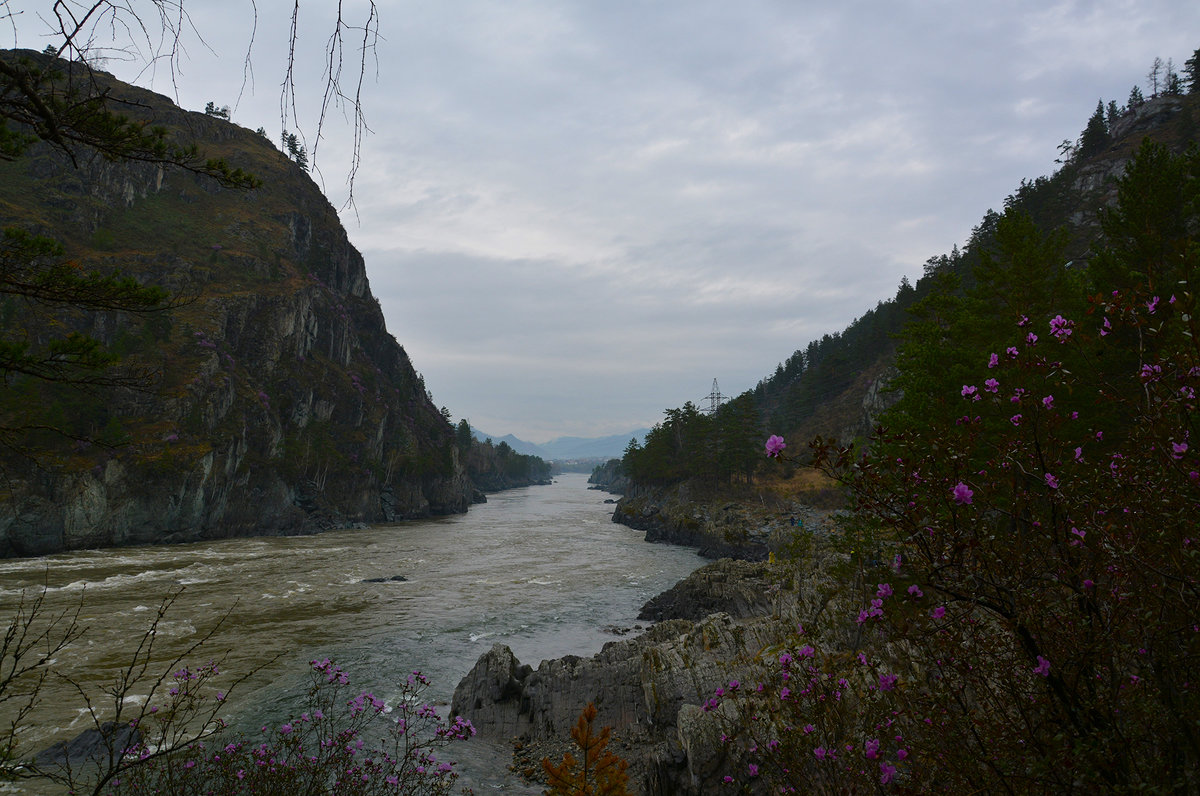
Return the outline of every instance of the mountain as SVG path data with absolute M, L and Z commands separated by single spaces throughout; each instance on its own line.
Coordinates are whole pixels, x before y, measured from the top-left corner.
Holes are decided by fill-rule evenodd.
M 1050 176 L 1024 181 L 1003 202 L 1004 214 L 988 209 L 962 249 L 928 259 L 915 285 L 903 278 L 894 298 L 878 302 L 840 332 L 828 334 L 795 351 L 752 390 L 729 401 L 710 416 L 691 403 L 672 411 L 647 437 L 640 448 L 623 457 L 623 469 L 635 487 L 651 489 L 689 480 L 717 489 L 752 483 L 768 435 L 783 435 L 791 445 L 788 454 L 807 457 L 806 443 L 817 437 L 846 443 L 867 440 L 878 423 L 903 417 L 932 421 L 932 410 L 960 413 L 959 390 L 975 376 L 966 341 L 979 339 L 984 322 L 994 322 L 996 309 L 1019 301 L 1030 317 L 1067 295 L 1066 285 L 1074 285 L 1072 298 L 1085 296 L 1102 263 L 1105 234 L 1101 221 L 1117 201 L 1118 181 L 1147 146 L 1152 150 L 1138 178 L 1144 182 L 1159 169 L 1179 169 L 1156 151 L 1180 154 L 1197 144 L 1200 90 L 1186 95 L 1162 95 L 1118 109 L 1114 102 L 1110 116 L 1098 120 L 1104 131 L 1066 152 L 1061 168 Z M 1149 191 L 1148 206 L 1176 207 L 1178 217 L 1187 201 Z M 1004 276 L 998 262 L 1020 263 L 1020 276 Z M 1081 316 L 1095 311 L 1081 305 L 1074 310 Z M 1171 223 L 1153 219 L 1168 230 Z
M 474 490 L 460 463 L 452 427 L 437 409 L 402 346 L 387 332 L 378 302 L 370 290 L 363 258 L 350 243 L 336 213 L 309 176 L 261 135 L 216 117 L 181 110 L 165 97 L 124 84 L 103 73 L 91 73 L 81 86 L 109 96 L 109 105 L 148 125 L 165 127 L 176 141 L 256 175 L 262 187 L 231 191 L 209 177 L 148 162 L 112 161 L 84 149 L 67 152 L 39 143 L 14 160 L 0 160 L 0 226 L 52 238 L 62 244 L 61 267 L 128 275 L 142 283 L 160 285 L 176 298 L 170 311 L 137 314 L 46 309 L 10 296 L 0 301 L 0 343 L 51 346 L 55 332 L 86 334 L 123 357 L 124 371 L 149 375 L 138 383 L 82 390 L 10 373 L 0 397 L 0 427 L 10 445 L 0 453 L 4 482 L 0 508 L 0 555 L 30 555 L 80 547 L 296 532 L 465 511 Z M 50 67 L 56 63 L 40 53 L 4 51 L 0 58 Z
M 650 430 L 642 428 L 627 433 L 596 438 L 562 437 L 551 440 L 541 446 L 552 460 L 585 459 L 605 459 L 620 458 L 631 439 L 636 439 L 640 442 Z
M 472 427 L 472 432 L 479 440 L 490 439 L 495 443 L 505 442 L 519 453 L 538 456 L 548 461 L 561 461 L 581 459 L 603 459 L 620 458 L 632 437 L 641 441 L 650 429 L 637 429 L 627 433 L 594 438 L 572 437 L 561 437 L 539 444 L 526 441 L 509 434 L 502 437 L 493 436 Z
M 903 280 L 894 298 L 878 302 L 840 332 L 827 335 L 796 351 L 752 391 L 765 428 L 795 440 L 808 440 L 818 435 L 846 440 L 867 437 L 882 414 L 901 397 L 889 388 L 896 376 L 896 341 L 912 316 L 912 309 L 947 292 L 947 280 L 960 285 L 948 292 L 970 290 L 976 283 L 976 272 L 985 253 L 994 250 L 1000 214 L 989 209 L 962 249 L 928 259 L 915 286 Z M 1099 213 L 1114 202 L 1116 182 L 1145 137 L 1162 144 L 1172 151 L 1181 152 L 1197 142 L 1197 122 L 1200 118 L 1200 93 L 1164 95 L 1121 110 L 1106 128 L 1106 135 L 1087 151 L 1080 144 L 1053 175 L 1024 181 L 1003 202 L 1004 208 L 1025 212 L 1040 230 L 1065 230 L 1064 268 L 1090 261 L 1095 241 L 1100 238 Z

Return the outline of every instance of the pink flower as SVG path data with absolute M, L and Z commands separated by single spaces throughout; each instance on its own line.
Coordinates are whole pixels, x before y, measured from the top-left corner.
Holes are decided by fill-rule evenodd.
M 880 690 L 887 691 L 893 690 L 898 679 L 898 675 L 892 674 L 881 674 L 879 677 L 879 686 Z
M 892 781 L 896 773 L 897 769 L 889 763 L 885 762 L 880 762 L 880 768 L 881 774 L 880 779 L 880 783 L 886 785 Z
M 939 605 L 932 610 L 931 615 L 932 619 L 939 619 L 944 617 L 945 613 L 945 607 Z
M 1074 322 L 1063 318 L 1060 314 L 1050 320 L 1050 326 L 1051 334 L 1057 338 L 1061 343 L 1065 343 L 1067 338 L 1072 334 L 1072 329 Z
M 973 385 L 963 385 L 961 392 L 962 397 L 967 398 L 971 398 L 977 401 L 979 397 L 977 394 L 977 387 Z
M 1188 449 L 1188 445 L 1185 441 L 1181 443 L 1172 443 L 1172 455 L 1173 459 L 1178 460 L 1182 458 Z
M 994 378 L 990 378 L 985 381 L 985 389 L 990 393 L 994 394 L 998 392 L 999 384 L 998 380 Z
M 878 754 L 880 746 L 880 741 L 877 739 L 868 739 L 864 744 L 864 754 L 869 759 L 878 759 Z
M 1015 426 L 1020 426 L 1022 419 L 1022 415 L 1019 413 L 1014 415 L 1010 418 L 1010 422 Z
M 1026 341 L 1027 345 L 1032 346 L 1037 345 L 1038 337 L 1035 333 L 1031 332 L 1026 335 Z
M 1042 400 L 1043 406 L 1047 409 L 1053 409 L 1054 395 L 1046 395 Z
M 1019 350 L 1014 346 L 1010 346 L 1005 350 L 1009 357 L 1015 359 L 1019 354 Z
M 1038 665 L 1033 669 L 1034 673 L 1038 674 L 1044 677 L 1048 677 L 1050 669 L 1050 663 L 1047 659 L 1040 655 L 1037 656 Z
M 919 598 L 924 596 L 922 591 L 918 585 L 914 584 L 909 586 L 907 590 L 908 594 L 914 597 Z
M 988 367 L 990 368 L 994 368 L 998 366 L 999 360 L 997 353 L 991 353 L 989 358 Z
M 765 447 L 767 456 L 773 458 L 778 458 L 786 447 L 786 443 L 783 437 L 777 435 L 773 435 L 768 438 Z
M 1100 333 L 1101 337 L 1106 336 L 1110 333 L 1112 327 L 1109 319 L 1106 315 L 1103 320 L 1103 324 Z
M 893 590 L 890 584 L 886 583 L 878 584 L 877 595 L 880 598 L 885 598 L 893 595 Z
M 953 488 L 953 498 L 955 502 L 961 505 L 972 504 L 973 492 L 965 483 L 960 482 Z
M 1045 482 L 1048 487 L 1052 489 L 1059 489 L 1059 483 L 1055 476 L 1047 472 L 1044 476 Z
M 1150 301 L 1145 304 L 1150 314 L 1154 314 L 1160 299 L 1158 296 L 1154 296 Z

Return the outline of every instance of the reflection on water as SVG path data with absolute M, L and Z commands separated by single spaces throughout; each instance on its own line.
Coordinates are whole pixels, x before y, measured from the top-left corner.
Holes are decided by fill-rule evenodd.
M 497 493 L 465 515 L 303 537 L 222 540 L 217 542 L 75 552 L 34 559 L 0 560 L 0 611 L 10 616 L 22 589 L 46 586 L 48 607 L 59 610 L 83 602 L 80 621 L 88 627 L 86 636 L 61 655 L 59 664 L 93 686 L 112 681 L 166 595 L 183 590 L 158 630 L 163 655 L 183 650 L 228 612 L 228 617 L 199 663 L 229 651 L 223 669 L 235 672 L 282 654 L 240 701 L 242 722 L 266 720 L 285 710 L 286 698 L 303 682 L 309 659 L 331 657 L 343 664 L 366 689 L 386 694 L 387 684 L 416 669 L 432 677 L 435 697 L 447 703 L 455 685 L 482 653 L 498 642 L 507 644 L 524 663 L 571 654 L 589 655 L 614 638 L 605 628 L 634 626 L 640 605 L 702 563 L 691 549 L 643 543 L 641 533 L 612 523 L 605 494 L 586 489 L 586 475 L 565 474 L 553 485 Z M 22 749 L 39 749 L 80 729 L 79 699 L 62 689 L 47 693 L 36 732 L 23 739 Z M 504 758 L 462 746 L 470 781 L 477 789 L 525 792 L 502 775 Z

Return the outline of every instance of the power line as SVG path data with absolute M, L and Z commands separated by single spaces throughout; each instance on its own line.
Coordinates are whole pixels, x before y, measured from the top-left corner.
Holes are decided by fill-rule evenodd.
M 714 378 L 711 391 L 707 398 L 709 405 L 706 413 L 710 415 L 714 415 L 728 396 L 721 395 L 718 384 L 718 380 Z

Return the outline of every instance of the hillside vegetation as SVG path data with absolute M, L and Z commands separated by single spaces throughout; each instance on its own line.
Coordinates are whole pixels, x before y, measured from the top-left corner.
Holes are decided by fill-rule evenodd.
M 1101 105 L 1056 175 L 1025 183 L 975 229 L 965 250 L 929 260 L 924 277 L 838 334 L 810 346 L 749 394 L 772 431 L 764 450 L 777 473 L 807 462 L 842 486 L 848 502 L 834 532 L 796 531 L 767 570 L 810 606 L 737 628 L 744 635 L 770 633 L 724 658 L 729 677 L 705 702 L 692 737 L 721 740 L 690 764 L 712 764 L 709 782 L 749 792 L 846 792 L 1078 794 L 1200 792 L 1200 562 L 1195 535 L 1200 492 L 1198 391 L 1200 384 L 1200 148 L 1195 143 L 1200 49 L 1190 61 L 1192 93 L 1167 92 L 1123 109 Z M 738 475 L 712 470 L 721 437 L 692 431 L 720 429 L 727 418 L 675 412 L 623 460 L 626 471 L 646 485 L 687 478 L 715 485 Z M 874 379 L 864 402 L 861 379 Z

